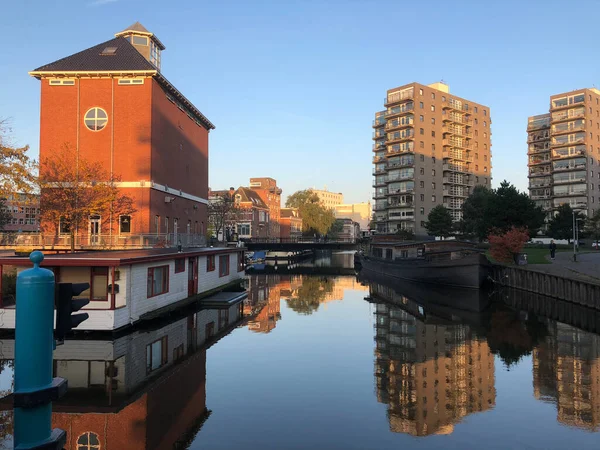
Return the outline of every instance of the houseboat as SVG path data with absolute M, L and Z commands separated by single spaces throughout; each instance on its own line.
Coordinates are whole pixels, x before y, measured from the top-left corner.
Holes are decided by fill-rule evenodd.
M 229 307 L 217 309 L 196 309 L 172 315 L 166 320 L 154 321 L 115 336 L 92 334 L 84 339 L 80 337 L 69 338 L 54 351 L 53 375 L 68 380 L 68 389 L 64 397 L 52 403 L 52 426 L 67 430 L 66 450 L 90 449 L 186 449 L 210 415 L 206 400 L 206 367 L 207 349 L 216 344 L 242 323 L 242 301 Z M 14 360 L 14 339 L 2 339 L 0 347 L 4 361 Z M 0 411 L 13 411 L 12 395 L 0 399 Z M 11 370 L 12 364 L 2 364 L 7 372 Z M 6 378 L 11 373 L 2 373 Z
M 80 324 L 76 330 L 116 331 L 148 319 L 152 319 L 189 304 L 194 303 L 209 295 L 241 283 L 244 277 L 244 251 L 240 248 L 210 248 L 171 249 L 150 249 L 118 251 L 87 252 L 46 256 L 41 266 L 54 272 L 56 282 L 81 283 L 86 282 L 90 284 L 90 288 L 77 297 L 91 300 L 82 310 L 89 314 L 89 318 Z M 15 329 L 15 298 L 9 291 L 9 286 L 0 286 L 1 297 L 0 312 L 0 329 Z M 16 265 L 17 273 L 33 266 L 28 257 L 0 257 L 0 273 L 11 273 Z
M 488 278 L 490 265 L 484 253 L 477 249 L 473 243 L 457 241 L 400 241 L 394 240 L 393 236 L 378 236 L 373 238 L 367 255 L 359 255 L 357 266 L 364 270 L 399 279 L 443 285 L 479 289 Z

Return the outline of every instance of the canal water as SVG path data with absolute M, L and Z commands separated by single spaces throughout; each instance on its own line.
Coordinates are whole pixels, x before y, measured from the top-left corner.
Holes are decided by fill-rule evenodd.
M 600 353 L 599 320 L 595 313 L 527 294 L 504 290 L 476 295 L 471 292 L 443 291 L 352 274 L 352 254 L 326 255 L 291 268 L 264 268 L 266 273 L 248 276 L 249 297 L 243 304 L 220 310 L 188 310 L 120 336 L 94 336 L 69 340 L 55 352 L 54 373 L 69 380 L 69 395 L 53 405 L 53 425 L 68 431 L 67 450 L 176 449 L 522 449 L 598 448 L 600 440 Z M 9 336 L 0 341 L 2 364 L 0 387 L 7 396 L 12 388 L 12 357 L 14 342 Z M 10 395 L 0 403 L 0 437 L 9 449 L 12 431 Z M 304 274 L 307 267 L 323 267 L 322 274 Z

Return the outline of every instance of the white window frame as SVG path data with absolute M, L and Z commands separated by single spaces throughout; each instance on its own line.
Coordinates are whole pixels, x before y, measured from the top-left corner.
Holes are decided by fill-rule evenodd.
M 75 85 L 75 79 L 69 78 L 56 78 L 52 79 L 49 79 L 49 85 L 54 86 L 62 85 L 65 86 L 71 86 Z
M 107 127 L 108 123 L 108 114 L 103 108 L 99 107 L 93 107 L 88 109 L 84 115 L 84 124 L 87 129 L 94 132 L 99 132 L 103 130 Z M 94 120 L 94 122 L 96 129 L 88 127 L 87 120 Z M 106 115 L 106 119 L 98 118 L 98 112 L 101 111 Z M 104 120 L 102 127 L 98 129 L 98 122 Z M 88 119 L 88 114 L 93 112 L 95 117 L 89 117 Z
M 144 78 L 119 78 L 118 81 L 118 85 L 140 85 L 144 84 Z

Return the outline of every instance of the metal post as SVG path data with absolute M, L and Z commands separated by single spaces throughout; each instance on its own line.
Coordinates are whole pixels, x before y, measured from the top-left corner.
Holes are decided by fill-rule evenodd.
M 576 250 L 576 243 L 575 228 L 576 224 L 575 215 L 575 211 L 573 211 L 573 261 L 575 262 L 577 261 Z
M 29 257 L 35 266 L 20 273 L 17 278 L 16 289 L 15 362 L 14 416 L 14 449 L 62 449 L 66 438 L 65 432 L 59 429 L 51 430 L 52 401 L 61 397 L 67 389 L 66 381 L 58 378 L 52 379 L 52 355 L 54 347 L 53 327 L 54 313 L 54 295 L 55 281 L 53 272 L 39 267 L 44 257 L 40 251 L 33 251 Z

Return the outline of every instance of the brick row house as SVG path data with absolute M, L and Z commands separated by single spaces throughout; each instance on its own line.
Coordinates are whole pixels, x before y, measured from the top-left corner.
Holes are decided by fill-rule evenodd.
M 302 219 L 299 212 L 298 208 L 282 208 L 281 211 L 280 227 L 282 239 L 296 239 L 302 236 Z
M 75 151 L 78 158 L 101 164 L 113 176 L 120 177 L 119 190 L 134 199 L 135 212 L 126 216 L 115 217 L 98 215 L 90 216 L 88 229 L 78 230 L 81 235 L 110 235 L 112 239 L 137 234 L 162 235 L 205 233 L 207 221 L 208 189 L 208 155 L 209 133 L 215 127 L 161 72 L 161 54 L 165 47 L 155 35 L 137 22 L 107 41 L 35 69 L 29 74 L 41 81 L 40 136 L 40 159 L 51 158 L 56 151 L 67 146 Z M 59 224 L 42 224 L 42 229 L 55 229 Z

